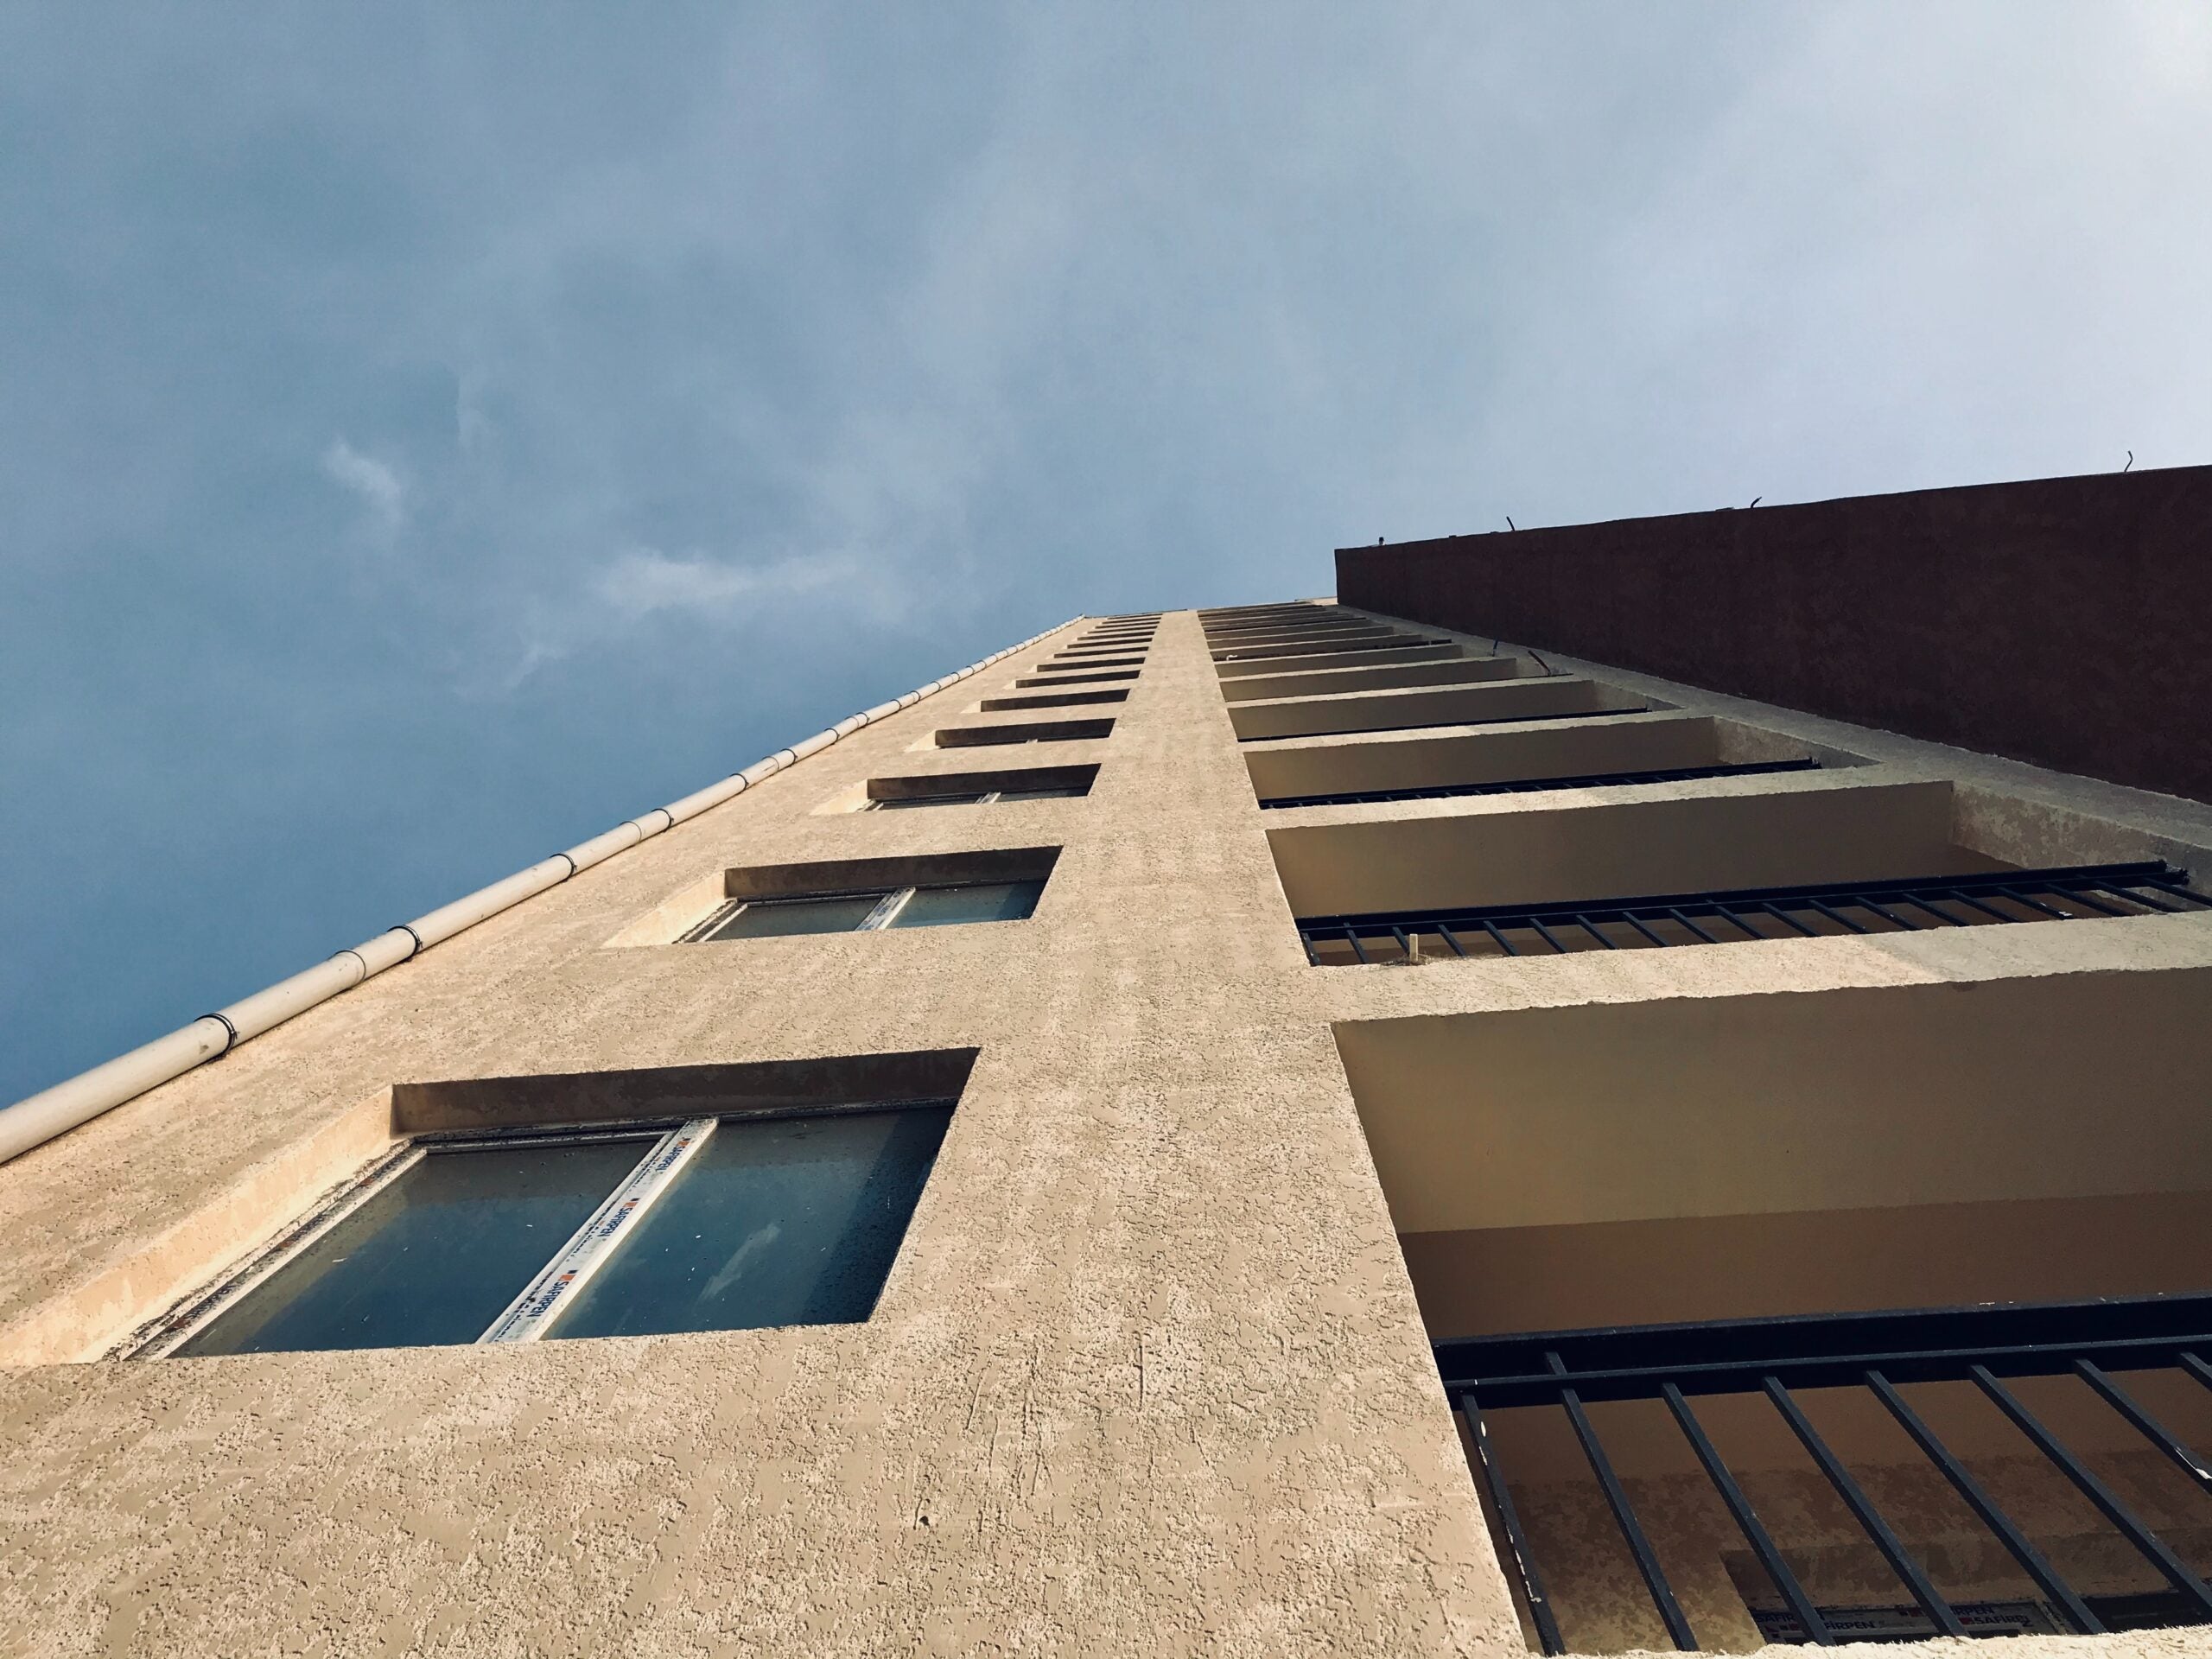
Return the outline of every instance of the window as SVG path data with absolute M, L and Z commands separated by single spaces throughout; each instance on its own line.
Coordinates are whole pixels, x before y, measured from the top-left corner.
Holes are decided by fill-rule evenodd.
M 948 1102 L 891 1107 L 691 1119 L 678 1125 L 418 1142 L 247 1276 L 207 1300 L 143 1351 L 194 1356 L 664 1333 L 865 1320 L 873 1310 L 952 1116 Z
M 941 728 L 933 734 L 936 747 L 948 747 L 1065 741 L 1102 739 L 1110 735 L 1116 722 L 1110 718 L 995 723 L 976 726 Z
M 1096 764 L 1015 767 L 878 778 L 870 779 L 855 810 L 866 811 L 924 806 L 982 804 L 1032 800 L 1080 798 L 1090 794 L 1100 768 Z M 893 887 L 900 885 L 948 885 L 964 880 L 1039 874 L 1034 868 L 992 868 L 958 872 L 911 873 L 905 883 L 892 879 L 857 880 L 836 886 Z
M 878 810 L 942 805 L 984 804 L 1014 801 L 1081 798 L 1089 792 L 1085 787 L 1070 785 L 887 798 L 869 800 L 862 810 Z
M 684 936 L 683 943 L 702 943 L 752 938 L 918 927 L 973 922 L 1020 920 L 1032 915 L 1045 883 L 1041 879 L 935 886 L 914 886 L 853 892 L 730 900 Z

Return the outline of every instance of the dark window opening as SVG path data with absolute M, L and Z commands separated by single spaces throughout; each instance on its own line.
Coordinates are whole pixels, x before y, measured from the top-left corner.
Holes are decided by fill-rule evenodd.
M 884 930 L 1027 918 L 1033 913 L 1046 883 L 1041 879 L 936 886 L 912 886 L 833 893 L 730 899 L 683 936 L 682 943 L 709 943 L 746 938 Z
M 427 1345 L 747 1329 L 781 1325 L 861 1322 L 872 1313 L 950 1122 L 952 1105 L 932 1101 L 894 1107 L 689 1120 L 680 1124 L 416 1145 L 318 1234 L 225 1297 L 172 1352 L 186 1356 Z

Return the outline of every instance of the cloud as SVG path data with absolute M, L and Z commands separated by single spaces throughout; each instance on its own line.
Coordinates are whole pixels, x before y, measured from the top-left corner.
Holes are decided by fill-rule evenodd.
M 530 593 L 521 600 L 522 634 L 518 651 L 488 683 L 509 696 L 543 669 L 594 645 L 620 644 L 654 618 L 683 618 L 726 633 L 757 628 L 772 609 L 782 625 L 805 635 L 823 625 L 821 617 L 791 618 L 787 601 L 820 594 L 816 608 L 836 613 L 880 613 L 888 603 L 885 584 L 866 561 L 833 553 L 791 556 L 753 564 L 693 551 L 677 555 L 643 544 L 628 547 L 588 570 L 582 582 L 562 591 Z
M 843 561 L 823 557 L 792 557 L 755 567 L 696 555 L 672 556 L 657 549 L 640 546 L 626 550 L 598 570 L 590 586 L 593 597 L 618 615 L 631 621 L 662 612 L 678 612 L 709 617 L 728 616 L 751 600 L 803 593 L 829 587 L 848 574 Z
M 320 469 L 327 479 L 359 497 L 373 515 L 388 528 L 397 528 L 407 517 L 407 487 L 393 467 L 357 449 L 341 435 L 334 439 L 320 458 Z

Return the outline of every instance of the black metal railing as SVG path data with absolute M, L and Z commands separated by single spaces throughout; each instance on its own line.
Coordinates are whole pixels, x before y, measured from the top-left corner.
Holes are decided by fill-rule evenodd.
M 2188 887 L 2189 874 L 2159 861 L 2042 870 L 2009 870 L 1966 875 L 1643 896 L 1596 900 L 1300 918 L 1297 925 L 1311 964 L 1324 965 L 1402 962 L 1426 957 L 1491 957 L 1803 938 L 1854 936 L 1952 927 L 2174 913 L 2212 909 L 2212 900 Z
M 1610 786 L 1658 784 L 1819 769 L 1821 763 L 1813 758 L 1785 760 L 1716 765 L 1486 782 L 1264 798 L 1258 803 L 1262 809 L 1376 804 Z
M 1609 1513 L 1675 1647 L 1694 1651 L 1699 1643 L 1586 1407 L 1600 1402 L 1661 1401 L 1786 1606 L 1785 1638 L 1833 1644 L 1837 1609 L 1816 1606 L 1690 1402 L 1693 1396 L 1763 1395 L 1937 1635 L 1981 1634 L 1987 1624 L 1966 1620 L 1805 1412 L 1798 1390 L 1849 1389 L 1872 1396 L 2041 1592 L 2056 1629 L 2097 1635 L 2115 1625 L 2212 1624 L 2212 1589 L 2137 1511 L 2005 1383 L 2012 1378 L 2071 1376 L 2205 1495 L 2212 1496 L 2212 1465 L 2141 1405 L 2114 1373 L 2175 1370 L 2212 1389 L 2212 1296 L 2195 1294 L 2055 1305 L 2017 1305 L 1662 1325 L 1448 1340 L 1434 1345 L 1446 1392 L 1469 1427 L 1474 1469 L 1486 1491 L 1545 1653 L 1565 1652 L 1554 1606 L 1512 1497 L 1487 1412 L 1529 1406 L 1563 1411 Z M 2074 1587 L 1903 1392 L 1911 1383 L 1970 1382 L 2046 1464 L 2079 1491 L 2171 1589 L 2155 1596 L 2099 1597 Z

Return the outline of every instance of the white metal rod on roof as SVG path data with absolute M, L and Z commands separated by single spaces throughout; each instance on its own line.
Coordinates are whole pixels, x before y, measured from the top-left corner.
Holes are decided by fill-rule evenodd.
M 904 710 L 1084 619 L 1079 616 L 891 701 L 878 704 L 708 787 L 639 817 L 349 950 L 128 1052 L 0 1110 L 0 1163 L 3 1163 L 237 1046 L 432 946 L 679 823 L 690 819 L 875 721 Z

